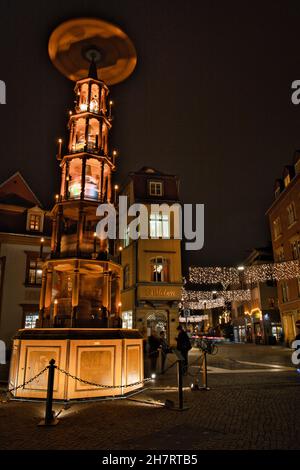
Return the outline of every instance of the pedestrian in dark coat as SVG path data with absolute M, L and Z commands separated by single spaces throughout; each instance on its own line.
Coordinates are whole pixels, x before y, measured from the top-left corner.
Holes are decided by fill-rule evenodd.
M 177 348 L 180 352 L 183 357 L 184 361 L 183 362 L 183 373 L 187 375 L 188 365 L 188 351 L 192 348 L 191 343 L 189 338 L 186 332 L 183 330 L 182 325 L 180 325 L 176 328 L 179 332 L 177 339 L 176 337 L 177 344 Z
M 157 360 L 159 353 L 158 348 L 159 350 L 160 345 L 160 341 L 159 339 L 153 331 L 150 336 L 148 338 L 148 355 L 150 362 L 150 370 L 151 374 L 156 372 Z

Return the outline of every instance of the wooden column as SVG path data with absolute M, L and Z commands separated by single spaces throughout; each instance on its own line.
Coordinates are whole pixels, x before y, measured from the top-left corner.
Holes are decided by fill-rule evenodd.
M 43 325 L 44 316 L 45 304 L 46 285 L 47 279 L 47 268 L 44 268 L 43 270 L 42 277 L 42 281 L 40 294 L 39 307 L 39 326 L 42 327 Z
M 45 291 L 44 308 L 46 311 L 49 310 L 49 314 L 50 316 L 50 311 L 52 296 L 52 292 L 53 274 L 53 270 L 52 266 L 50 266 L 47 268 L 46 275 L 46 286 Z M 44 319 L 48 317 L 47 316 L 44 312 Z
M 84 214 L 84 209 L 80 206 L 78 211 L 79 213 L 78 217 L 77 234 L 77 239 L 76 248 L 77 256 L 81 255 L 80 254 L 80 250 L 83 238 L 84 221 L 84 217 L 85 213 Z

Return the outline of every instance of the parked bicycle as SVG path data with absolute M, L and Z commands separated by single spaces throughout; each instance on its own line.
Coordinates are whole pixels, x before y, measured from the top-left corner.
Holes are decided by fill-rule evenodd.
M 218 348 L 214 341 L 206 338 L 200 338 L 195 340 L 195 346 L 199 348 L 202 351 L 208 353 L 206 354 L 216 355 L 218 352 Z

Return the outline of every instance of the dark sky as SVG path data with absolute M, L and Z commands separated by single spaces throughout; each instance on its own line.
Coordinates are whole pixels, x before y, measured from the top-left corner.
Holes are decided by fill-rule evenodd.
M 235 264 L 241 261 L 252 247 L 264 245 L 269 238 L 265 212 L 273 200 L 273 186 L 275 178 L 281 176 L 284 165 L 291 162 L 294 150 L 300 147 L 300 108 L 291 103 L 291 82 L 300 78 L 300 1 L 283 1 L 117 0 L 94 0 L 8 1 L 0 0 L 0 78 L 7 84 L 7 105 L 0 106 L 1 137 L 0 141 L 1 181 L 19 169 L 45 206 L 49 208 L 59 187 L 59 169 L 55 158 L 57 137 L 65 137 L 67 113 L 73 102 L 73 84 L 57 71 L 48 58 L 47 43 L 52 30 L 65 19 L 83 16 L 94 16 L 113 22 L 125 30 L 137 47 L 138 65 L 133 75 L 124 82 L 111 88 L 112 96 L 116 104 L 114 126 L 111 143 L 120 150 L 119 167 L 115 182 L 121 182 L 127 173 L 146 165 L 181 176 L 181 198 L 184 203 L 205 203 L 205 248 L 198 253 L 190 252 L 186 261 L 195 264 Z

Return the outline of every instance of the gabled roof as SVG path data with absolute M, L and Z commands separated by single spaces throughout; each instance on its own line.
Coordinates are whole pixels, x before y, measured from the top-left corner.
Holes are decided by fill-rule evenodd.
M 19 201 L 21 205 L 25 204 L 25 206 L 36 205 L 42 207 L 41 203 L 32 190 L 19 171 L 15 173 L 1 184 L 0 185 L 0 198 L 3 203 L 10 204 L 14 204 L 9 201 Z

